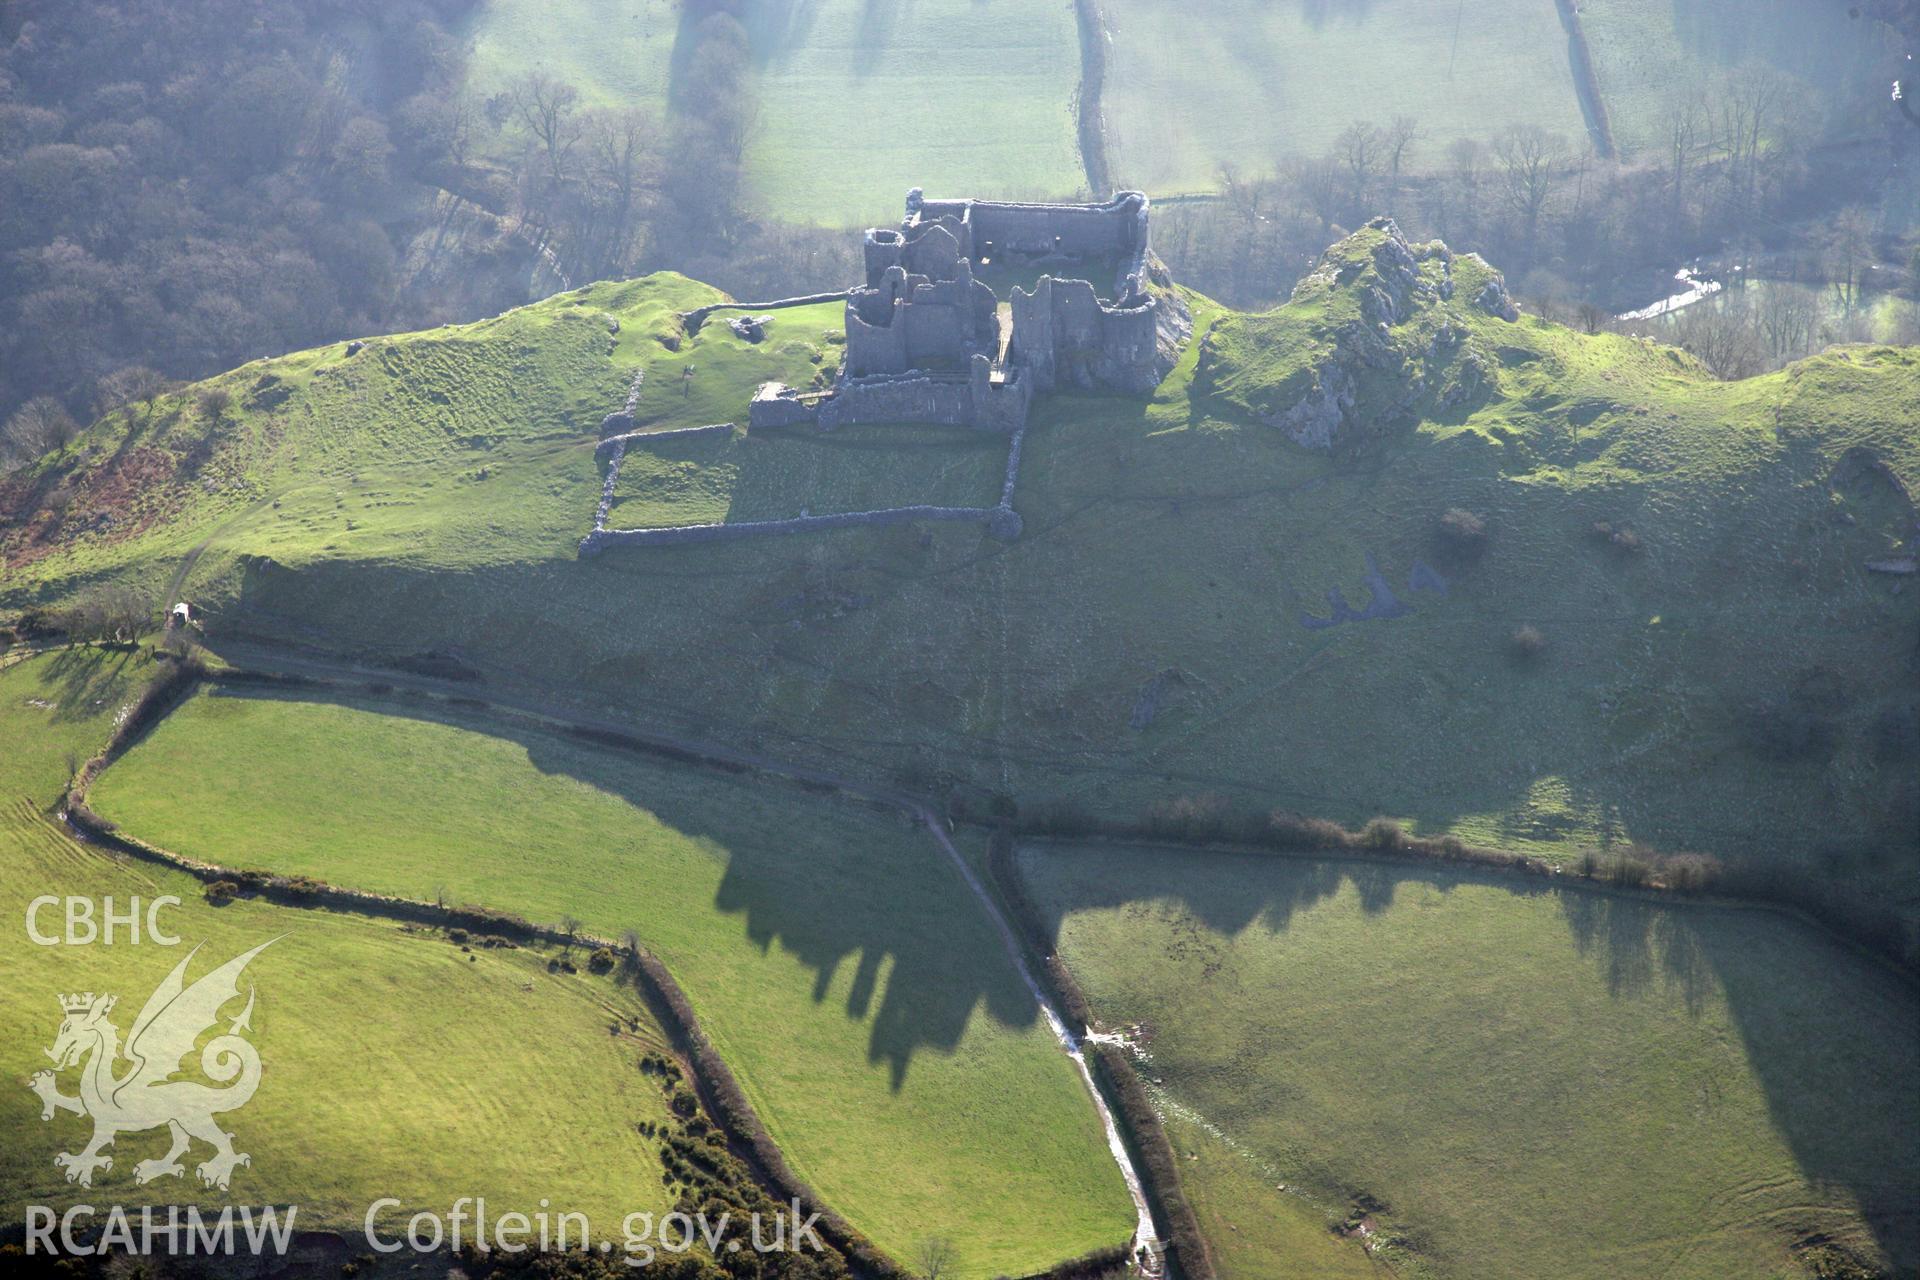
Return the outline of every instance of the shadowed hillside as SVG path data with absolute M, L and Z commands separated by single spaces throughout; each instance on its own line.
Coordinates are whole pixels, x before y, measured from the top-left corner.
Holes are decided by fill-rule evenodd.
M 1897 569 L 1913 557 L 1912 486 L 1920 480 L 1920 352 L 1892 347 L 1844 347 L 1762 379 L 1718 383 L 1687 355 L 1634 338 L 1584 335 L 1511 312 L 1495 271 L 1437 246 L 1407 246 L 1385 222 L 1336 245 L 1285 308 L 1233 315 L 1194 295 L 1196 340 L 1151 399 L 1051 396 L 1037 404 L 1016 502 L 1027 534 L 1005 545 L 969 528 L 904 528 L 574 558 L 602 487 L 595 428 L 642 372 L 641 429 L 737 421 L 762 378 L 805 384 L 832 375 L 841 339 L 832 305 L 797 312 L 779 340 L 753 345 L 713 322 L 688 336 L 674 315 L 715 295 L 677 276 L 593 286 L 487 322 L 262 361 L 190 390 L 130 407 L 0 488 L 7 608 L 49 608 L 113 582 L 195 601 L 211 647 L 261 655 L 263 644 L 404 665 L 431 654 L 496 687 L 634 716 L 658 727 L 848 767 L 983 808 L 992 796 L 1121 816 L 1181 794 L 1357 821 L 1376 814 L 1558 859 L 1623 841 L 1810 866 L 1913 900 L 1915 597 Z M 715 491 L 694 458 L 642 495 L 660 523 Z

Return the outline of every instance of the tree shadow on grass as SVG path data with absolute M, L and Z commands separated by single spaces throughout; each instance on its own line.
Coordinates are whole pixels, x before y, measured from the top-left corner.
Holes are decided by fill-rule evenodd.
M 763 775 L 731 772 L 610 747 L 427 699 L 332 697 L 319 690 L 277 691 L 248 688 L 220 696 L 327 704 L 445 724 L 517 743 L 542 773 L 565 775 L 649 813 L 677 834 L 716 852 L 724 865 L 712 894 L 681 876 L 649 910 L 667 912 L 709 910 L 740 917 L 745 936 L 765 955 L 777 945 L 812 972 L 811 1000 L 824 1004 L 843 972 L 852 970 L 842 1006 L 847 1018 L 869 1022 L 868 1062 L 886 1064 L 894 1092 L 903 1088 L 913 1057 L 926 1050 L 950 1054 L 959 1047 L 977 1008 L 1013 1029 L 1029 1027 L 1038 1019 L 1038 1009 L 987 921 L 928 833 L 894 812 Z M 594 885 L 578 885 L 569 909 L 597 929 L 630 927 L 673 968 L 697 1006 L 709 1007 L 714 993 L 680 956 L 661 945 L 647 918 L 608 922 L 593 906 Z M 429 795 L 434 781 L 425 775 L 393 784 Z M 489 901 L 482 906 L 538 915 L 527 902 Z M 494 852 L 503 862 L 517 855 L 504 845 Z
M 129 649 L 74 646 L 32 661 L 43 664 L 41 668 L 52 688 L 56 705 L 51 718 L 56 722 L 75 722 L 93 719 L 113 710 L 116 703 L 128 697 L 136 687 L 130 673 L 137 654 Z
M 1283 933 L 1298 915 L 1352 886 L 1365 913 L 1378 914 L 1392 905 L 1402 885 L 1425 885 L 1446 893 L 1465 885 L 1490 886 L 1527 897 L 1553 897 L 1574 953 L 1596 967 L 1611 1000 L 1679 1001 L 1692 1020 L 1723 1000 L 1775 1127 L 1810 1187 L 1844 1189 L 1834 1200 L 1856 1205 L 1869 1233 L 1899 1268 L 1920 1259 L 1920 1049 L 1920 1002 L 1911 986 L 1813 927 L 1775 910 L 1674 902 L 1582 886 L 1397 863 L 1164 850 L 1162 864 L 1142 875 L 1136 846 L 1131 859 L 1047 881 L 1048 893 L 1028 889 L 1048 936 L 1056 940 L 1066 915 L 1148 901 L 1168 902 L 1222 939 L 1255 927 Z M 1832 1229 L 1833 1217 L 1803 1206 L 1767 1218 L 1796 1239 Z M 1045 846 L 1023 852 L 1020 866 L 1031 869 L 1058 850 Z M 1484 947 L 1484 939 L 1462 938 L 1462 948 Z M 1077 846 L 1067 856 L 1088 857 L 1091 846 Z M 1209 939 L 1194 935 L 1187 943 L 1205 950 Z

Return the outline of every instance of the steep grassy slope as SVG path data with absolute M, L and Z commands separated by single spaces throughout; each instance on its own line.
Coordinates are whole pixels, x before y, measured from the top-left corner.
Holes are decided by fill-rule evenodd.
M 297 1204 L 299 1227 L 356 1231 L 375 1198 L 443 1212 L 452 1195 L 485 1195 L 500 1209 L 538 1210 L 540 1199 L 581 1212 L 613 1239 L 626 1212 L 670 1210 L 655 1149 L 635 1125 L 667 1119 L 663 1094 L 636 1066 L 640 1055 L 663 1047 L 662 1035 L 635 991 L 608 978 L 549 974 L 545 955 L 509 950 L 465 950 L 442 937 L 363 918 L 240 900 L 218 909 L 205 903 L 200 881 L 76 844 L 40 810 L 66 782 L 65 754 L 97 749 L 140 674 L 127 656 L 72 651 L 0 670 L 0 909 L 18 931 L 30 900 L 44 894 L 113 898 L 118 909 L 170 893 L 183 901 L 160 919 L 183 943 L 177 949 L 141 942 L 72 948 L 29 945 L 18 935 L 0 953 L 0 1065 L 10 1086 L 43 1069 L 62 1014 L 56 997 L 75 989 L 116 992 L 123 1034 L 149 994 L 191 947 L 203 947 L 190 978 L 270 938 L 280 938 L 248 969 L 259 993 L 252 1023 L 265 1070 L 255 1099 L 221 1119 L 253 1159 L 225 1192 L 201 1187 L 190 1167 L 209 1153 L 197 1145 L 184 1178 L 136 1186 L 133 1165 L 166 1150 L 165 1131 L 123 1134 L 91 1189 L 68 1185 L 52 1161 L 54 1152 L 79 1150 L 89 1131 L 84 1119 L 63 1113 L 43 1124 L 38 1099 L 22 1086 L 0 1089 L 0 1210 L 20 1222 L 26 1205 L 76 1204 Z M 568 1161 L 550 1160 L 553 1134 L 568 1134 Z M 41 928 L 57 931 L 58 909 L 41 912 Z M 518 1029 L 510 1044 L 497 1034 L 503 1024 Z
M 1920 1254 L 1920 1005 L 1910 988 L 1786 916 L 1746 909 L 1675 907 L 1589 892 L 1516 892 L 1512 885 L 1395 867 L 1075 847 L 1025 849 L 1020 867 L 1059 932 L 1061 954 L 1109 1024 L 1144 1027 L 1145 1074 L 1162 1083 L 1161 1105 L 1173 1115 L 1188 1193 L 1219 1244 L 1224 1276 L 1272 1276 L 1256 1251 L 1305 1207 L 1331 1221 L 1363 1224 L 1370 1247 L 1408 1276 L 1704 1279 L 1811 1275 L 1798 1250 L 1818 1238 L 1904 1276 Z M 1292 1200 L 1292 1215 L 1259 1213 L 1263 1198 Z M 1215 1164 L 1238 1161 L 1242 1182 L 1223 1179 Z
M 826 317 L 795 317 L 792 339 L 748 346 L 714 323 L 685 340 L 669 315 L 712 294 L 673 276 L 595 287 L 473 326 L 260 362 L 227 377 L 237 403 L 214 429 L 187 395 L 101 423 L 71 449 L 0 488 L 8 605 L 57 602 L 102 577 L 186 585 L 217 648 L 261 639 L 386 660 L 449 651 L 500 687 L 894 778 L 1129 814 L 1172 795 L 1203 793 L 1356 821 L 1379 813 L 1558 858 L 1621 839 L 1820 865 L 1912 899 L 1914 633 L 1920 597 L 1865 563 L 1910 554 L 1911 487 L 1920 481 L 1920 352 L 1879 346 L 1838 350 L 1762 379 L 1723 385 L 1670 348 L 1491 316 L 1472 303 L 1491 273 L 1429 252 L 1411 281 L 1391 272 L 1390 232 L 1370 229 L 1337 247 L 1294 304 L 1262 316 L 1232 316 L 1193 298 L 1201 334 L 1152 399 L 1057 396 L 1037 406 L 1016 503 L 1028 532 L 1009 545 L 967 528 L 899 529 L 574 558 L 600 490 L 593 429 L 643 365 L 646 426 L 737 420 L 759 376 L 803 382 L 831 359 Z M 1337 451 L 1309 451 L 1269 424 L 1341 376 L 1353 393 Z M 1449 557 L 1434 528 L 1456 506 L 1485 518 L 1485 545 Z M 1402 610 L 1323 626 L 1365 610 L 1372 564 Z M 699 519 L 722 485 L 694 471 L 681 512 Z M 1378 333 L 1373 291 L 1401 296 L 1394 322 Z M 1524 661 L 1511 637 L 1530 625 L 1545 649 Z M 658 494 L 653 518 L 673 518 L 679 498 Z
M 632 929 L 673 971 L 789 1161 L 830 1203 L 896 1257 L 911 1260 L 923 1238 L 948 1237 L 957 1244 L 958 1276 L 1028 1275 L 1066 1257 L 1125 1242 L 1131 1222 L 1126 1194 L 1085 1091 L 984 919 L 927 835 L 894 815 L 782 785 L 636 759 L 538 731 L 499 736 L 485 722 L 432 720 L 430 707 L 400 701 L 362 705 L 202 695 L 174 714 L 95 785 L 92 804 L 131 831 L 188 855 L 430 900 L 439 892 L 550 922 L 570 913 L 604 937 Z
M 1006 437 L 959 428 L 854 427 L 822 435 L 732 433 L 635 442 L 624 455 L 609 516 L 608 527 L 623 528 L 695 522 L 743 522 L 911 505 L 992 507 L 1000 498 L 1008 446 Z

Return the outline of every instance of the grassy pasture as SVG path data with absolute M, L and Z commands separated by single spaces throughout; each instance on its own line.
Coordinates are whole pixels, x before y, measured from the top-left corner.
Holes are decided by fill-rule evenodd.
M 1089 1101 L 991 932 L 928 840 L 898 818 L 847 802 L 635 760 L 537 732 L 501 737 L 400 704 L 357 705 L 201 695 L 174 714 L 96 785 L 94 805 L 131 830 L 182 853 L 428 899 L 444 885 L 453 896 L 551 921 L 569 912 L 606 936 L 630 927 L 669 964 L 794 1167 L 857 1225 L 901 1258 L 929 1235 L 960 1241 L 963 1276 L 1018 1275 L 1127 1236 L 1130 1207 Z
M 1824 104 L 1842 118 L 1854 113 L 1866 129 L 1874 129 L 1894 75 L 1896 49 L 1883 29 L 1847 4 L 1814 0 L 1587 0 L 1579 6 L 1616 137 L 1625 152 L 1657 147 L 1673 104 L 1690 91 L 1711 96 L 1718 76 L 1748 66 L 1763 67 L 1803 82 L 1789 97 L 1789 112 L 1801 112 L 1809 101 Z
M 921 504 L 990 507 L 998 501 L 1006 461 L 1007 439 L 964 429 L 855 426 L 827 435 L 735 432 L 730 435 L 634 442 L 627 450 L 616 486 L 608 526 L 618 528 L 705 522 L 733 523 Z
M 11 1083 L 0 1094 L 0 1210 L 17 1223 L 26 1204 L 121 1203 L 293 1203 L 300 1227 L 357 1229 L 373 1199 L 391 1195 L 411 1207 L 444 1209 L 454 1195 L 484 1195 L 499 1209 L 537 1210 L 540 1198 L 582 1213 L 615 1239 L 624 1213 L 670 1209 L 653 1147 L 633 1126 L 667 1118 L 661 1090 L 635 1067 L 641 1055 L 664 1044 L 637 993 L 606 978 L 549 975 L 543 955 L 515 950 L 463 951 L 441 937 L 374 920 L 241 900 L 215 909 L 192 878 L 75 843 L 41 809 L 66 781 L 65 752 L 91 753 L 109 732 L 115 711 L 143 674 L 129 657 L 78 650 L 35 658 L 0 672 L 0 907 L 17 930 L 31 898 L 46 894 L 151 898 L 176 894 L 184 904 L 162 915 L 183 949 L 119 942 L 80 949 L 34 946 L 17 937 L 0 954 L 0 1073 Z M 19 1084 L 41 1068 L 60 1021 L 56 996 L 75 989 L 117 992 L 122 1033 L 150 991 L 193 945 L 205 947 L 189 978 L 274 936 L 281 938 L 247 970 L 260 992 L 253 1023 L 264 1066 L 261 1089 L 245 1107 L 222 1118 L 254 1163 L 237 1171 L 228 1193 L 201 1188 L 190 1167 L 207 1153 L 196 1146 L 185 1179 L 134 1185 L 133 1165 L 165 1151 L 165 1131 L 123 1135 L 91 1190 L 67 1184 L 51 1156 L 80 1149 L 89 1130 L 84 1120 L 64 1113 L 43 1124 L 38 1099 Z M 567 1134 L 568 1160 L 550 1159 L 556 1133 Z M 518 1029 L 511 1044 L 497 1035 L 503 1024 Z
M 1032 4 L 1017 0 L 827 0 L 813 5 L 756 5 L 746 21 L 760 71 L 757 126 L 749 142 L 748 176 L 763 206 L 789 219 L 850 226 L 884 224 L 898 218 L 907 189 L 920 185 L 929 195 L 1034 198 L 1069 196 L 1085 186 L 1070 102 L 1081 72 L 1075 19 L 1071 4 Z
M 1196 1214 L 1219 1275 L 1226 1280 L 1384 1280 L 1394 1273 L 1356 1241 L 1343 1239 L 1329 1230 L 1327 1212 L 1289 1185 L 1268 1175 L 1266 1164 L 1189 1114 L 1173 1108 L 1162 1119 L 1179 1159 L 1182 1188 Z M 1167 1096 L 1162 1089 L 1157 1096 L 1165 1103 Z
M 1772 913 L 1539 890 L 1408 868 L 1051 845 L 1023 850 L 1020 867 L 1059 931 L 1061 953 L 1107 1023 L 1147 1027 L 1145 1074 L 1161 1082 L 1190 1196 L 1218 1239 L 1225 1276 L 1269 1277 L 1262 1250 L 1276 1250 L 1303 1206 L 1339 1221 L 1363 1195 L 1382 1203 L 1370 1218 L 1371 1244 L 1403 1274 L 1478 1277 L 1791 1277 L 1803 1275 L 1791 1246 L 1818 1233 L 1905 1275 L 1920 1253 L 1920 1006 L 1909 988 L 1804 926 Z M 1282 1182 L 1295 1212 L 1270 1212 Z
M 483 98 L 499 93 L 521 77 L 534 70 L 576 85 L 586 106 L 648 107 L 658 114 L 665 110 L 673 47 L 680 27 L 680 5 L 674 0 L 488 0 L 474 9 L 462 34 L 471 42 L 469 89 Z
M 1419 120 L 1423 134 L 1414 166 L 1435 160 L 1455 137 L 1488 137 L 1510 123 L 1536 123 L 1578 142 L 1586 133 L 1570 70 L 1566 37 L 1550 0 L 1309 0 L 1301 3 L 1219 0 L 1197 6 L 1174 0 L 1110 0 L 1104 7 L 1111 34 L 1105 107 L 1114 180 L 1158 194 L 1214 189 L 1220 164 L 1232 163 L 1246 173 L 1266 173 L 1285 157 L 1316 155 L 1355 120 L 1382 124 L 1403 113 Z
M 109 737 L 119 711 L 131 703 L 155 673 L 152 663 L 131 652 L 90 648 L 76 648 L 35 655 L 20 653 L 0 665 L 0 798 L 27 798 L 32 805 L 50 808 L 65 792 L 73 774 L 71 764 L 89 759 Z

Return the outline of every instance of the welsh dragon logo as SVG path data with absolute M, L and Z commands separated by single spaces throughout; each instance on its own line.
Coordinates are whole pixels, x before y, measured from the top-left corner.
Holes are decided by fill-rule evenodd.
M 119 1134 L 167 1126 L 172 1146 L 162 1158 L 138 1161 L 133 1171 L 137 1184 L 185 1174 L 180 1159 L 195 1138 L 214 1147 L 213 1154 L 195 1168 L 204 1185 L 225 1190 L 236 1166 L 251 1164 L 249 1155 L 234 1151 L 232 1134 L 223 1130 L 213 1117 L 240 1108 L 253 1097 L 262 1074 L 259 1053 L 241 1033 L 249 1031 L 255 996 L 249 984 L 245 1009 L 201 1049 L 201 1072 L 224 1088 L 172 1078 L 204 1032 L 217 1026 L 221 1009 L 239 996 L 238 979 L 248 964 L 277 938 L 243 953 L 188 985 L 184 974 L 198 947 L 177 965 L 143 1005 L 122 1048 L 117 1027 L 109 1019 L 118 997 L 90 992 L 60 997 L 64 1018 L 53 1046 L 46 1051 L 56 1069 L 36 1073 L 29 1083 L 42 1102 L 42 1120 L 51 1120 L 58 1110 L 91 1117 L 95 1125 L 91 1141 L 78 1153 L 61 1153 L 53 1159 L 69 1181 L 90 1187 L 95 1170 L 112 1170 L 112 1158 L 101 1153 Z M 57 1073 L 80 1065 L 79 1096 L 59 1093 Z M 128 1065 L 116 1073 L 123 1056 Z

